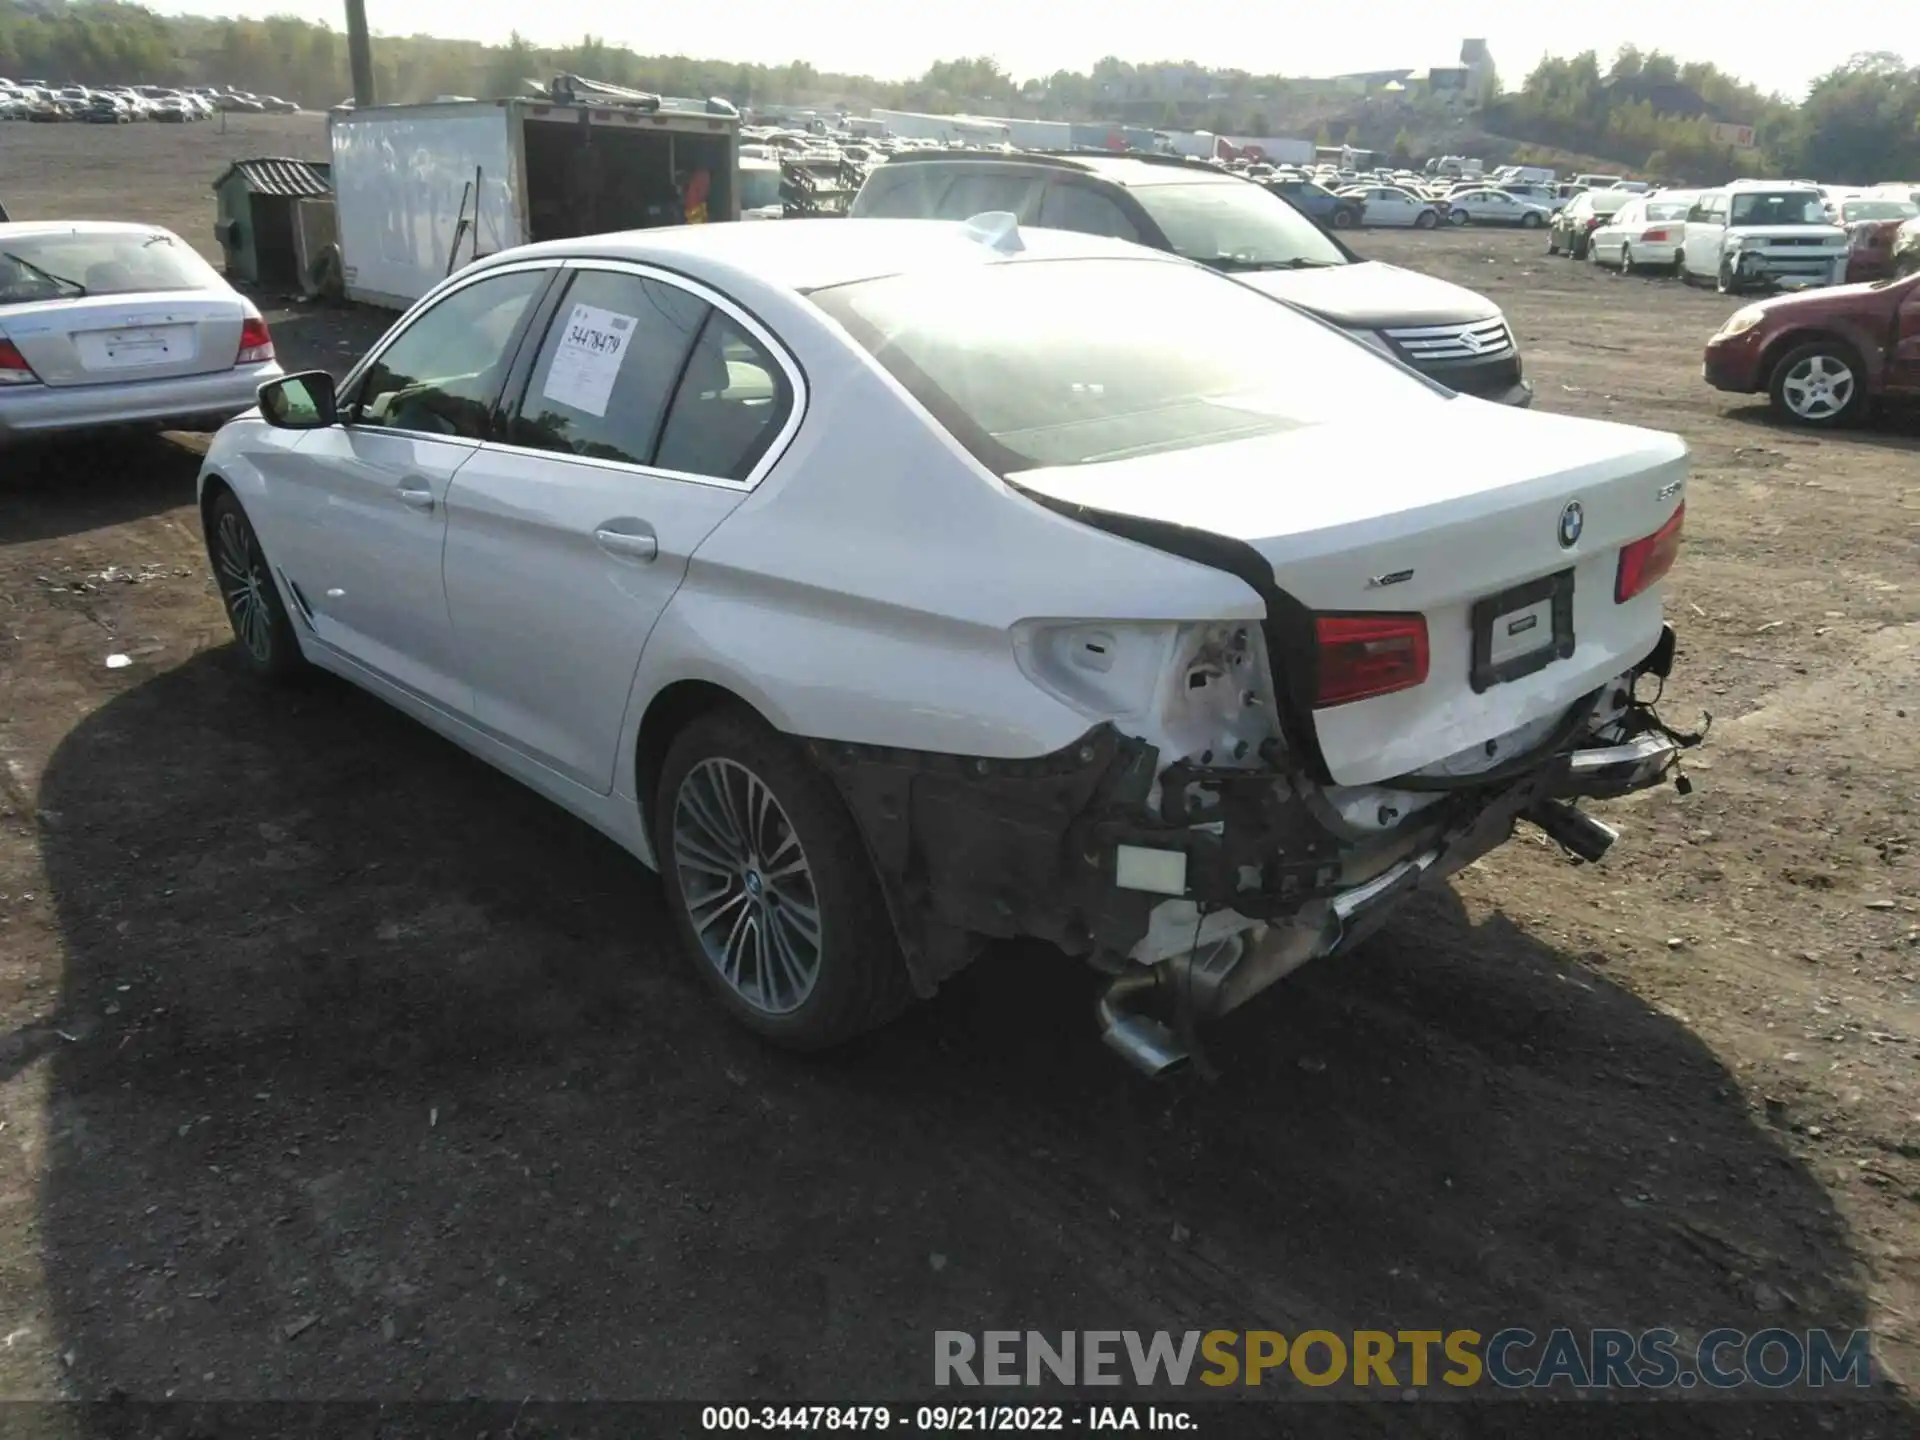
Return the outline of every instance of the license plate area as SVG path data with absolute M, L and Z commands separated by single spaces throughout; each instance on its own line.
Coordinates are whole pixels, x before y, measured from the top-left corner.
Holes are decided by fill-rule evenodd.
M 193 331 L 190 325 L 156 325 L 108 331 L 84 332 L 75 336 L 75 346 L 88 370 L 117 370 L 176 363 L 194 358 Z
M 1476 601 L 1471 614 L 1473 636 L 1469 682 L 1475 694 L 1533 673 L 1556 660 L 1572 655 L 1574 648 L 1573 617 L 1574 571 L 1569 569 Z

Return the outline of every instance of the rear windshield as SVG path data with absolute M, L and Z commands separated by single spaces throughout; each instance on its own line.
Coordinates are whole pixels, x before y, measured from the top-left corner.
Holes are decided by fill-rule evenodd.
M 1647 201 L 1647 218 L 1654 221 L 1684 220 L 1691 208 L 1693 202 L 1686 200 L 1677 201 L 1656 199 Z
M 1601 214 L 1614 214 L 1639 197 L 1631 192 L 1608 189 L 1589 192 L 1589 197 L 1595 211 Z
M 86 294 L 103 295 L 224 288 L 224 280 L 187 244 L 164 231 L 107 233 L 63 232 L 8 236 L 0 233 L 0 304 L 20 304 Z
M 1348 264 L 1345 255 L 1319 228 L 1285 200 L 1255 183 L 1225 180 L 1139 185 L 1130 192 L 1165 234 L 1172 249 L 1181 256 L 1227 269 L 1305 268 Z
M 1767 193 L 1736 193 L 1731 199 L 1731 223 L 1735 225 L 1787 225 L 1828 223 L 1824 203 L 1818 195 L 1803 192 Z
M 988 263 L 960 271 L 916 272 L 815 291 L 811 299 L 840 323 L 987 467 L 1004 476 L 1036 468 L 1090 464 L 1268 435 L 1344 418 L 1359 419 L 1445 394 L 1328 325 L 1223 276 L 1165 261 L 1101 259 Z
M 1920 206 L 1897 200 L 1860 200 L 1843 202 L 1842 215 L 1847 222 L 1860 221 L 1906 219 L 1920 215 Z

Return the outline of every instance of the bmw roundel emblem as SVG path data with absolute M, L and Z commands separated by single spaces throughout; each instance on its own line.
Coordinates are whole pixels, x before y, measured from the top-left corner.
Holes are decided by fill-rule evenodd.
M 1561 512 L 1558 525 L 1558 540 L 1562 548 L 1572 548 L 1579 540 L 1584 528 L 1584 510 L 1579 501 L 1570 501 Z

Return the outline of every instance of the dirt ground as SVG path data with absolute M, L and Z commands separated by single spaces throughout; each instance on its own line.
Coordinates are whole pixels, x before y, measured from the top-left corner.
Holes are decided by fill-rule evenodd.
M 1217 1029 L 1218 1080 L 1139 1081 L 1097 1043 L 1088 975 L 1041 947 L 1006 947 L 872 1042 L 826 1063 L 783 1059 L 730 1027 L 677 954 L 654 879 L 611 845 L 367 697 L 327 683 L 292 701 L 247 684 L 232 662 L 191 507 L 194 459 L 161 441 L 118 441 L 0 460 L 0 1324 L 0 1395 L 244 1398 L 679 1397 L 869 1401 L 927 1391 L 935 1329 L 1216 1328 L 1872 1327 L 1884 1374 L 1920 1376 L 1920 874 L 1913 851 L 1920 812 L 1920 425 L 1898 419 L 1834 439 L 1789 432 L 1699 380 L 1700 347 L 1729 301 L 1549 258 L 1531 235 L 1362 235 L 1359 248 L 1494 295 L 1517 326 L 1542 408 L 1678 430 L 1694 448 L 1686 546 L 1669 594 L 1683 644 L 1663 711 L 1677 724 L 1714 714 L 1690 798 L 1666 790 L 1606 808 L 1624 838 L 1601 866 L 1581 870 L 1525 835 L 1348 959 L 1309 968 Z M 80 212 L 158 221 L 211 248 L 211 177 L 235 155 L 321 152 L 319 120 L 251 117 L 218 127 L 0 130 L 0 191 L 17 218 Z M 283 360 L 345 367 L 382 317 L 273 308 Z M 1643 1433 L 1758 1434 L 1751 1411 L 1668 1405 Z M 1914 1434 L 1914 1416 L 1845 1406 L 1820 1418 L 1825 1433 Z M 1377 463 L 1413 466 L 1441 437 L 1382 437 Z M 1396 1430 L 1434 1412 L 1393 1406 Z

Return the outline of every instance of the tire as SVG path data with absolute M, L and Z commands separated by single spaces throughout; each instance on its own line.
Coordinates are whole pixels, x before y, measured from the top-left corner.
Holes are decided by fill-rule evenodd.
M 1414 228 L 1422 230 L 1432 230 L 1438 227 L 1438 216 L 1431 210 L 1424 210 L 1415 216 Z
M 1469 222 L 1470 216 L 1464 209 L 1451 209 L 1447 217 L 1449 225 L 1456 227 L 1465 227 Z
M 789 741 L 744 707 L 731 707 L 699 716 L 677 736 L 666 755 L 653 807 L 653 840 L 663 885 L 682 946 L 701 977 L 736 1021 L 780 1047 L 805 1052 L 829 1049 L 885 1023 L 909 1005 L 913 994 L 884 898 L 862 837 L 833 782 Z M 770 934 L 782 943 L 762 950 Z
M 1530 211 L 1521 218 L 1521 225 L 1523 229 L 1532 230 L 1540 228 L 1543 223 L 1540 216 L 1536 213 Z
M 208 507 L 205 536 L 214 579 L 236 641 L 236 652 L 243 667 L 260 679 L 277 682 L 294 679 L 307 669 L 298 638 L 273 579 L 273 573 L 252 526 L 237 497 L 224 489 Z
M 1334 229 L 1346 229 L 1353 228 L 1357 222 L 1357 217 L 1351 209 L 1346 207 L 1337 207 L 1330 218 Z
M 1836 340 L 1821 340 L 1799 346 L 1779 359 L 1769 378 L 1768 392 L 1776 415 L 1792 423 L 1815 428 L 1839 428 L 1858 418 L 1867 402 L 1862 363 L 1850 347 Z
M 1637 265 L 1633 258 L 1631 248 L 1631 242 L 1623 242 L 1619 262 L 1617 268 L 1620 275 L 1624 278 L 1630 278 L 1640 273 Z
M 1736 269 L 1723 257 L 1720 262 L 1716 274 L 1716 292 L 1728 296 L 1736 296 L 1742 293 L 1742 286 Z
M 1559 231 L 1557 227 L 1550 226 L 1548 231 L 1547 244 L 1547 255 L 1552 258 L 1560 253 L 1559 238 Z

